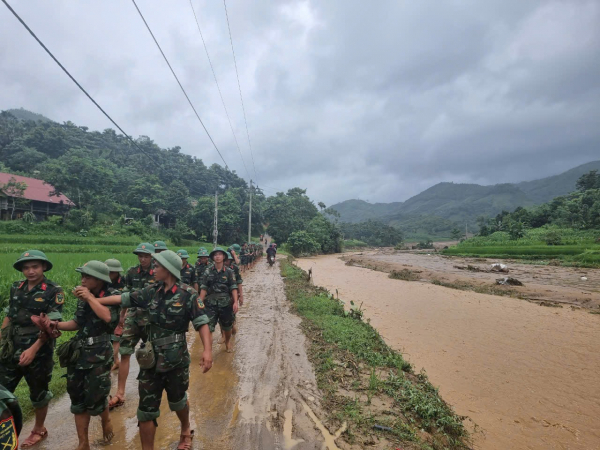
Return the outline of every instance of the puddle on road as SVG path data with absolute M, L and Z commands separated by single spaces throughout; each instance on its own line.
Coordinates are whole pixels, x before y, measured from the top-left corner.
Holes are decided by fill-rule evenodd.
M 325 445 L 328 450 L 342 450 L 336 445 L 335 440 L 340 437 L 343 432 L 347 429 L 347 424 L 345 421 L 342 425 L 336 432 L 335 435 L 331 435 L 327 429 L 323 424 L 318 418 L 309 406 L 303 401 L 302 402 L 303 408 L 315 424 L 320 431 L 325 441 Z
M 294 440 L 292 436 L 293 426 L 293 412 L 290 408 L 284 412 L 284 417 L 285 419 L 283 427 L 284 445 L 285 450 L 291 450 L 300 443 L 305 441 L 302 439 Z

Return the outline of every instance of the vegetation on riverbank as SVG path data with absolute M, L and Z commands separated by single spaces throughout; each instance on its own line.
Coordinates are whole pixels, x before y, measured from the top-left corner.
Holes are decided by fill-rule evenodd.
M 346 310 L 343 303 L 325 290 L 311 285 L 305 272 L 286 261 L 280 261 L 282 274 L 285 278 L 286 294 L 298 314 L 303 318 L 302 327 L 310 339 L 309 356 L 315 368 L 319 388 L 323 393 L 321 404 L 329 413 L 328 421 L 331 426 L 338 426 L 346 421 L 347 428 L 343 435 L 348 442 L 363 445 L 372 445 L 379 441 L 421 449 L 456 449 L 469 448 L 469 435 L 462 422 L 467 418 L 458 416 L 440 397 L 437 389 L 429 382 L 425 373 L 415 374 L 411 366 L 400 354 L 389 347 L 378 333 L 368 322 L 363 321 L 361 309 L 353 306 L 350 310 Z

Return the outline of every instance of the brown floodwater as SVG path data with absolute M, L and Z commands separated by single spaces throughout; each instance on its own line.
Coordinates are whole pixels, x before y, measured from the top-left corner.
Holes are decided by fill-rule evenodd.
M 402 352 L 418 371 L 424 367 L 433 384 L 439 387 L 443 398 L 451 404 L 459 414 L 469 416 L 480 428 L 475 434 L 475 448 L 480 449 L 562 449 L 585 450 L 600 449 L 600 354 L 597 349 L 600 332 L 600 316 L 581 309 L 543 307 L 521 300 L 450 289 L 422 282 L 408 282 L 390 279 L 386 273 L 346 265 L 337 255 L 301 259 L 297 264 L 305 270 L 312 268 L 314 283 L 335 293 L 337 289 L 342 300 L 362 305 L 366 315 L 390 345 Z
M 243 275 L 246 301 L 238 316 L 239 331 L 235 339 L 234 353 L 226 353 L 216 340 L 221 336 L 216 331 L 213 346 L 213 368 L 207 373 L 202 375 L 199 362 L 203 346 L 197 334 L 193 332 L 188 333 L 188 345 L 192 356 L 189 396 L 192 427 L 195 431 L 194 448 L 217 450 L 245 449 L 268 450 L 340 450 L 334 442 L 340 433 L 330 434 L 320 421 L 319 397 L 314 373 L 307 357 L 305 338 L 299 327 L 300 319 L 289 311 L 278 266 L 269 267 L 263 259 L 255 268 Z M 109 448 L 137 450 L 141 448 L 138 432 L 136 414 L 138 399 L 136 378 L 139 368 L 133 356 L 127 385 L 125 405 L 112 411 L 110 415 L 116 436 L 108 446 L 103 443 L 99 418 L 92 418 L 90 426 L 92 449 Z M 69 411 L 69 396 L 65 395 L 51 403 L 46 425 L 50 436 L 35 448 L 41 450 L 75 450 L 77 442 L 73 416 Z M 180 432 L 179 422 L 175 414 L 170 412 L 165 393 L 163 397 L 156 438 L 156 449 L 176 449 Z M 33 424 L 31 420 L 24 425 L 22 437 L 28 435 Z M 113 375 L 113 393 L 116 385 L 116 371 Z

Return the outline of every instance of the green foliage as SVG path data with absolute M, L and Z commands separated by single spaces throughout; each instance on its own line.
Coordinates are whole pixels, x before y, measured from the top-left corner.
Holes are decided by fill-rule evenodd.
M 318 213 L 308 224 L 306 230 L 311 237 L 320 245 L 320 253 L 327 254 L 334 253 L 338 253 L 342 251 L 342 234 L 337 225 L 329 221 L 322 215 Z
M 359 240 L 353 239 L 348 239 L 343 242 L 343 246 L 345 249 L 362 248 L 370 246 L 365 242 Z
M 306 195 L 306 191 L 299 188 L 294 188 L 285 193 L 279 192 L 274 196 L 268 198 L 266 203 L 265 216 L 265 220 L 268 224 L 267 231 L 273 238 L 277 242 L 286 242 L 293 232 L 301 230 L 305 230 L 309 223 L 318 213 L 317 208 Z
M 595 169 L 581 176 L 576 183 L 576 187 L 578 191 L 586 191 L 592 189 L 600 189 L 600 176 L 597 169 Z
M 321 247 L 317 241 L 307 232 L 303 230 L 292 232 L 287 241 L 288 247 L 292 255 L 296 257 L 301 256 L 306 256 L 320 253 Z
M 403 237 L 402 232 L 398 229 L 373 220 L 366 220 L 368 221 L 357 223 L 341 223 L 341 229 L 345 238 L 363 241 L 372 246 L 386 247 L 393 246 L 403 242 Z
M 434 247 L 433 241 L 429 239 L 428 240 L 419 242 L 416 246 L 416 248 L 422 250 L 429 249 L 433 249 Z

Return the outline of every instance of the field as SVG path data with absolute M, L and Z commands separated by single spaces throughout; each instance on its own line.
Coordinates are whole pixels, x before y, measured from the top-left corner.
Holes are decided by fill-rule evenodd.
M 600 267 L 600 232 L 595 230 L 581 231 L 571 229 L 549 228 L 539 228 L 526 231 L 524 237 L 517 239 L 511 239 L 509 234 L 505 232 L 497 232 L 489 236 L 478 236 L 467 240 L 454 247 L 444 250 L 444 255 L 455 256 L 468 256 L 479 257 L 521 259 L 538 261 L 558 261 L 562 264 L 584 267 Z
M 46 274 L 49 279 L 61 285 L 65 292 L 65 301 L 63 309 L 63 320 L 71 320 L 76 308 L 76 299 L 71 293 L 72 289 L 79 284 L 80 274 L 74 270 L 89 260 L 105 260 L 111 258 L 118 258 L 125 269 L 137 264 L 137 257 L 131 252 L 139 242 L 136 238 L 112 238 L 65 236 L 0 235 L 0 252 L 2 256 L 0 263 L 0 320 L 4 319 L 4 310 L 8 301 L 11 285 L 16 281 L 23 279 L 22 274 L 16 271 L 12 266 L 21 253 L 30 249 L 39 249 L 44 251 L 55 267 Z M 66 391 L 66 379 L 61 376 L 66 373 L 66 369 L 61 369 L 56 361 L 51 384 L 51 390 L 56 397 Z M 23 379 L 16 392 L 25 416 L 28 417 L 32 412 L 27 386 Z M 191 256 L 190 261 L 195 261 L 195 255 L 200 245 L 204 246 L 210 251 L 213 244 L 199 243 L 177 247 L 167 242 L 170 248 L 176 249 L 185 248 Z M 64 333 L 57 342 L 60 343 L 70 338 L 74 333 Z

